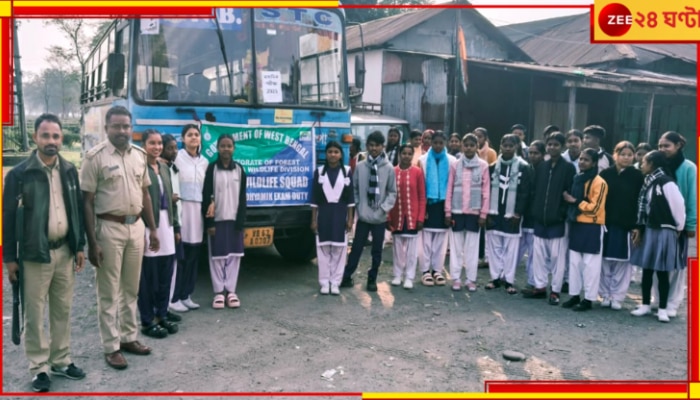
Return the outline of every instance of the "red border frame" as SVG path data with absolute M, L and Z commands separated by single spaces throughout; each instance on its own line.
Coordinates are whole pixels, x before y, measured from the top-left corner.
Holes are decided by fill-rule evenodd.
M 690 383 L 700 381 L 700 369 L 696 355 L 700 342 L 700 332 L 696 319 L 699 306 L 692 295 L 700 291 L 700 279 L 697 259 L 688 259 L 688 381 L 682 381 L 535 381 L 485 381 L 484 386 L 485 392 L 494 394 L 533 393 L 563 393 L 569 392 L 597 394 L 602 393 L 623 393 L 636 392 L 670 394 L 690 393 Z M 119 13 L 105 14 L 105 8 L 94 6 L 62 8 L 60 4 L 54 7 L 13 7 L 13 17 L 0 19 L 0 27 L 3 37 L 8 38 L 2 42 L 2 62 L 5 67 L 12 71 L 14 50 L 12 43 L 13 29 L 13 18 L 79 17 L 95 18 L 185 16 L 212 17 L 212 7 L 119 7 Z M 240 392 L 236 393 L 195 392 L 52 392 L 43 396 L 109 397 L 114 396 L 136 397 L 146 395 L 155 397 L 192 396 L 210 397 L 217 396 L 258 396 L 262 397 L 285 396 L 295 397 L 308 396 L 363 396 L 360 392 L 341 393 L 325 392 L 291 393 Z M 610 41 L 601 41 L 593 42 L 593 32 L 595 17 L 593 5 L 451 5 L 412 6 L 408 5 L 376 6 L 366 5 L 346 5 L 341 8 L 481 8 L 485 9 L 500 8 L 541 9 L 547 8 L 578 9 L 589 9 L 591 20 L 591 34 L 590 38 L 592 43 L 619 43 Z M 9 101 L 2 102 L 1 112 L 3 125 L 13 123 L 13 78 L 13 74 L 6 71 L 0 97 Z M 0 386 L 0 396 L 34 397 L 42 395 L 29 392 L 4 392 Z M 640 41 L 628 43 L 689 43 L 666 41 Z M 700 116 L 700 103 L 696 102 L 696 113 Z M 0 373 L 2 370 L 3 354 L 0 354 Z M 700 119 L 697 123 L 697 131 L 700 136 Z M 439 398 L 441 394 L 437 393 L 430 398 Z M 700 45 L 696 52 L 700 58 Z M 695 72 L 700 76 L 700 66 Z M 0 281 L 0 290 L 4 283 Z

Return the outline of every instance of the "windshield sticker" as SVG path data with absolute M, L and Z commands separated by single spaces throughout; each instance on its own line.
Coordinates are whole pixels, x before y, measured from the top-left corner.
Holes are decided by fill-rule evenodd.
M 332 13 L 322 10 L 298 8 L 288 9 L 277 9 L 263 8 L 254 10 L 255 22 L 263 22 L 274 23 L 282 25 L 294 25 L 339 33 L 342 32 L 342 26 L 339 18 Z
M 280 103 L 283 101 L 282 88 L 282 84 L 281 75 L 280 71 L 262 71 L 261 74 L 262 81 L 263 101 L 265 103 Z
M 146 35 L 158 35 L 160 30 L 160 20 L 158 19 L 146 18 L 142 18 L 140 25 L 140 30 L 141 34 Z

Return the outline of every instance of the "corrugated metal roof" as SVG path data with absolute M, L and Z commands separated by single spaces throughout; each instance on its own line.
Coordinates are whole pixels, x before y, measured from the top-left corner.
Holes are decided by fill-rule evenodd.
M 378 19 L 361 24 L 365 48 L 377 47 L 381 46 L 388 41 L 411 28 L 424 22 L 446 10 L 439 8 L 428 8 L 415 11 L 398 14 L 394 16 Z M 360 31 L 359 26 L 349 26 L 346 31 L 347 37 L 347 47 L 348 51 L 361 48 Z
M 697 80 L 693 78 L 668 74 L 662 74 L 632 69 L 620 69 L 616 72 L 612 72 L 582 67 L 542 65 L 519 62 L 484 60 L 471 60 L 476 64 L 502 70 L 516 70 L 553 75 L 572 80 L 583 80 L 610 84 L 618 86 L 621 91 L 632 86 L 653 86 L 684 89 L 694 92 L 697 85 Z
M 638 60 L 649 59 L 648 54 L 641 54 L 647 52 L 654 53 L 662 57 L 668 57 L 695 64 L 697 60 L 696 44 L 591 44 L 590 39 L 590 16 L 588 12 L 583 14 L 510 25 L 500 27 L 501 31 L 517 44 L 537 62 L 541 64 L 566 66 L 600 64 L 598 63 L 628 59 Z
M 382 47 L 391 40 L 410 29 L 446 11 L 453 12 L 458 11 L 453 8 L 430 7 L 421 9 L 367 22 L 362 24 L 362 32 L 365 49 Z M 488 20 L 474 9 L 461 9 L 463 17 L 467 17 L 490 38 L 505 48 L 514 58 L 528 61 L 532 58 Z M 362 45 L 360 34 L 360 28 L 356 25 L 346 27 L 347 47 L 348 52 L 360 49 Z

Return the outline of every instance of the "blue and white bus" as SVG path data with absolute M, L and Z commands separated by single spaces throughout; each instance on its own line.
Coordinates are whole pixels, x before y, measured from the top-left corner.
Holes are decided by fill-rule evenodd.
M 84 152 L 104 139 L 104 118 L 106 111 L 114 105 L 124 105 L 133 115 L 134 142 L 140 143 L 140 132 L 150 128 L 179 137 L 183 126 L 190 123 L 202 124 L 204 151 L 216 132 L 232 132 L 238 135 L 235 158 L 245 166 L 253 184 L 248 193 L 246 245 L 252 247 L 274 244 L 281 255 L 288 260 L 307 260 L 313 257 L 316 244 L 310 230 L 310 178 L 318 161 L 323 162 L 325 145 L 329 140 L 337 140 L 345 146 L 346 163 L 351 140 L 350 105 L 346 64 L 345 23 L 343 10 L 303 8 L 228 8 L 215 10 L 215 17 L 208 19 L 117 19 L 89 56 L 81 101 L 83 108 L 82 142 Z M 276 141 L 292 150 L 275 152 L 269 159 L 247 160 L 240 156 L 267 152 L 256 147 Z M 293 138 L 284 136 L 295 129 L 301 132 Z M 209 150 L 206 154 L 210 159 L 216 155 Z M 255 182 L 260 183 L 256 195 Z

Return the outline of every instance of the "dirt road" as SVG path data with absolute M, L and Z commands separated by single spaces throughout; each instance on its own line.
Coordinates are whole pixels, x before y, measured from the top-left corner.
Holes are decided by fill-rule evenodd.
M 483 391 L 485 380 L 647 380 L 685 380 L 687 375 L 687 311 L 685 304 L 670 324 L 662 324 L 653 317 L 635 318 L 628 313 L 640 299 L 640 285 L 634 283 L 620 312 L 595 306 L 592 311 L 581 313 L 549 305 L 543 300 L 528 300 L 501 290 L 487 291 L 482 288 L 488 279 L 488 270 L 479 269 L 479 289 L 476 293 L 452 292 L 449 287 L 424 287 L 419 284 L 411 291 L 390 286 L 391 250 L 385 247 L 377 294 L 364 291 L 368 263 L 367 248 L 353 289 L 343 289 L 341 296 L 319 296 L 315 264 L 291 265 L 282 261 L 273 249 L 248 250 L 239 279 L 240 310 L 211 310 L 211 286 L 206 269 L 202 268 L 194 298 L 203 308 L 184 314 L 179 333 L 163 339 L 140 338 L 154 350 L 150 357 L 127 356 L 129 367 L 126 371 L 112 370 L 103 360 L 97 325 L 94 272 L 90 266 L 77 277 L 72 320 L 73 360 L 89 374 L 82 382 L 53 378 L 52 391 L 79 391 L 180 392 L 364 392 L 373 391 L 448 392 Z M 11 308 L 9 285 L 4 285 L 3 322 L 3 383 L 5 392 L 30 391 L 30 378 L 22 349 L 9 341 Z M 523 362 L 507 362 L 501 357 L 504 350 L 517 350 L 529 357 Z M 525 285 L 524 269 L 519 267 L 516 286 Z

